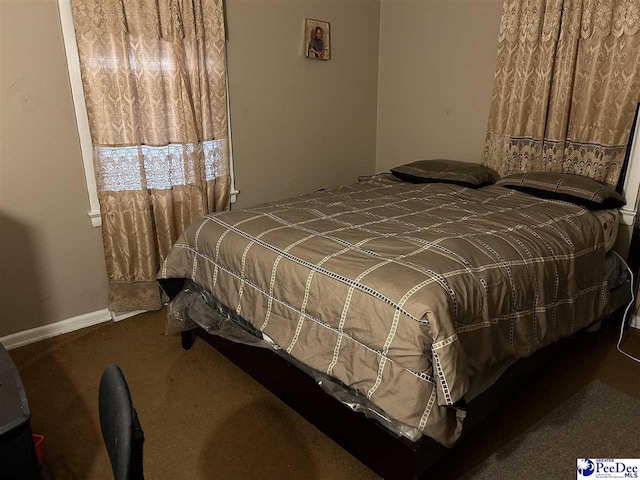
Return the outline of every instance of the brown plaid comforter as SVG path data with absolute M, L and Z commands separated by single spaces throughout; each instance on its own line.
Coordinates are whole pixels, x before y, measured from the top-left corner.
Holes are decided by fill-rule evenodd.
M 158 278 L 191 278 L 305 364 L 333 376 L 363 394 L 397 420 L 416 427 L 443 444 L 452 445 L 459 436 L 466 410 L 459 403 L 469 388 L 469 377 L 514 357 L 522 357 L 596 320 L 604 311 L 608 296 L 604 265 L 603 233 L 598 221 L 585 209 L 566 203 L 540 199 L 495 185 L 476 190 L 448 184 L 434 183 L 416 185 L 401 182 L 388 175 L 379 175 L 357 184 L 347 185 L 253 208 L 210 215 L 193 224 L 176 243 L 164 263 Z

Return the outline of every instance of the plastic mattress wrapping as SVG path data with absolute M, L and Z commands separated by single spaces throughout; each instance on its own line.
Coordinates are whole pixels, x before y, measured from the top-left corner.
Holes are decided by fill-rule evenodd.
M 626 265 L 617 255 L 611 252 L 607 252 L 605 260 L 605 269 L 607 273 L 608 290 L 613 290 L 621 286 L 629 280 L 629 273 Z
M 219 336 L 238 343 L 271 350 L 313 378 L 316 383 L 327 393 L 354 411 L 362 413 L 367 417 L 375 420 L 396 436 L 402 436 L 416 442 L 423 435 L 421 431 L 393 419 L 382 410 L 377 407 L 364 396 L 346 386 L 336 379 L 303 364 L 284 351 L 271 339 L 218 301 L 213 295 L 190 280 L 186 280 L 183 289 L 168 305 L 166 331 L 168 335 L 200 327 L 210 334 Z

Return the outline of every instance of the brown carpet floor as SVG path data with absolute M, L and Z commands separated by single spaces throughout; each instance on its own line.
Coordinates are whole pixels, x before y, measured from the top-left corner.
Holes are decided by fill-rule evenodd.
M 633 458 L 638 456 L 640 436 L 640 400 L 625 394 L 599 381 L 594 381 L 565 403 L 545 417 L 531 429 L 518 437 L 492 455 L 471 472 L 464 477 L 465 480 L 510 480 L 521 476 L 526 472 L 534 472 L 535 477 L 545 479 L 576 479 L 576 460 L 587 456 L 591 458 Z
M 377 479 L 372 472 L 317 430 L 251 378 L 202 341 L 197 341 L 190 352 L 181 350 L 179 338 L 164 336 L 164 312 L 144 314 L 115 324 L 107 323 L 10 351 L 22 376 L 32 412 L 32 429 L 45 435 L 45 457 L 56 479 L 110 479 L 110 469 L 100 433 L 97 410 L 97 389 L 102 370 L 109 362 L 120 365 L 125 374 L 145 432 L 145 474 L 148 479 Z M 458 444 L 451 454 L 434 467 L 432 474 L 435 479 L 455 479 L 470 470 L 593 381 L 597 379 L 629 395 L 640 398 L 640 366 L 615 351 L 615 331 L 602 331 L 581 337 L 571 343 L 549 371 L 535 378 L 504 407 Z M 640 331 L 632 330 L 624 343 L 627 350 L 640 357 Z

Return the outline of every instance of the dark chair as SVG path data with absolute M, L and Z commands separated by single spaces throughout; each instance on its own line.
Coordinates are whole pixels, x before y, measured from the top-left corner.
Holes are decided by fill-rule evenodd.
M 127 383 L 120 368 L 115 365 L 109 365 L 104 371 L 101 377 L 99 389 L 99 414 L 102 433 L 113 471 L 114 480 L 136 480 L 143 479 L 143 452 L 144 434 L 132 403 Z

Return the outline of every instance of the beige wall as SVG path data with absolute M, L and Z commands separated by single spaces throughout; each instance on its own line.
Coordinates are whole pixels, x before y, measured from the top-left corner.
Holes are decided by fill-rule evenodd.
M 479 162 L 485 134 L 497 52 L 497 41 L 503 0 L 382 0 L 381 5 L 377 142 L 376 171 L 383 171 L 400 164 L 419 159 L 432 158 L 446 158 Z
M 99 229 L 91 227 L 87 212 L 89 208 L 56 2 L 52 0 L 0 0 L 0 309 L 0 336 L 106 308 L 107 284 Z
M 230 33 L 229 64 L 237 185 L 242 191 L 237 206 L 246 206 L 354 180 L 355 176 L 374 172 L 375 150 L 379 3 L 375 0 L 307 1 L 297 0 L 261 1 L 227 0 L 227 13 Z M 87 213 L 89 209 L 56 0 L 0 0 L 1 107 L 0 111 L 0 336 L 107 308 L 107 286 L 99 227 L 92 228 Z M 328 62 L 306 60 L 302 55 L 303 19 L 309 17 L 331 21 L 333 58 Z M 368 51 L 363 51 L 362 38 L 366 38 Z
M 229 38 L 228 52 L 232 129 L 237 189 L 241 190 L 236 207 L 243 207 L 353 181 L 360 175 L 373 173 L 375 157 L 379 8 L 378 0 L 342 0 L 338 1 L 290 0 L 226 0 Z M 331 24 L 332 57 L 330 61 L 309 60 L 303 57 L 303 18 L 327 19 Z
M 242 192 L 235 207 L 241 207 L 355 180 L 356 176 L 419 158 L 445 157 L 479 161 L 484 135 L 492 84 L 502 0 L 381 0 L 347 0 L 227 0 L 231 109 L 237 186 Z M 107 286 L 99 228 L 92 228 L 86 214 L 89 209 L 57 9 L 56 0 L 0 0 L 0 336 L 106 308 Z M 306 16 L 331 21 L 333 58 L 328 62 L 306 60 L 302 55 L 303 20 Z

